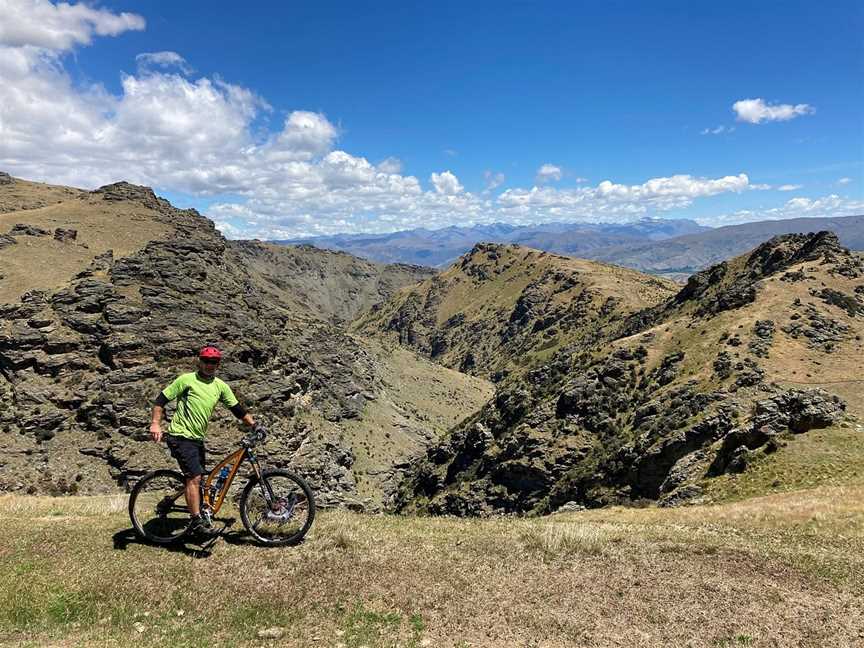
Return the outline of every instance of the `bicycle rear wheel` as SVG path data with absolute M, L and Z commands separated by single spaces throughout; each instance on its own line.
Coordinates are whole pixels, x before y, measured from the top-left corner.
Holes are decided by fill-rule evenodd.
M 190 518 L 184 495 L 185 480 L 179 472 L 168 470 L 157 470 L 142 477 L 135 485 L 130 495 L 129 512 L 133 527 L 139 536 L 154 543 L 165 544 L 177 541 L 185 534 L 189 524 Z
M 311 526 L 315 516 L 315 505 L 312 491 L 303 479 L 285 470 L 273 470 L 263 472 L 261 478 L 250 480 L 245 487 L 240 500 L 240 509 L 242 522 L 251 535 L 261 543 L 273 546 L 295 544 L 303 538 Z

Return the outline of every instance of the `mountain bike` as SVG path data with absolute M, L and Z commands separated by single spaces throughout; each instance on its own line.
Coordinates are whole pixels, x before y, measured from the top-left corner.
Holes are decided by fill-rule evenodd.
M 252 448 L 266 440 L 266 431 L 259 429 L 244 436 L 240 443 L 241 447 L 217 464 L 201 483 L 201 515 L 211 520 L 224 504 L 229 489 L 242 463 L 248 460 L 253 471 L 239 498 L 239 508 L 243 525 L 258 542 L 270 546 L 294 544 L 300 541 L 311 527 L 315 513 L 313 492 L 302 478 L 286 470 L 262 470 Z M 189 531 L 190 515 L 185 500 L 185 479 L 179 471 L 165 469 L 150 472 L 137 481 L 130 494 L 129 513 L 135 531 L 142 538 L 158 544 L 167 544 L 180 541 Z

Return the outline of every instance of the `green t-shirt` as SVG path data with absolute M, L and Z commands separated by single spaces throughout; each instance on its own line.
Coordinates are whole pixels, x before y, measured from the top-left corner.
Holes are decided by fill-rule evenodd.
M 230 409 L 239 402 L 228 385 L 218 378 L 206 379 L 199 376 L 197 371 L 181 375 L 161 392 L 168 401 L 178 400 L 178 404 L 169 426 L 169 434 L 203 441 L 206 433 L 210 417 L 218 401 Z

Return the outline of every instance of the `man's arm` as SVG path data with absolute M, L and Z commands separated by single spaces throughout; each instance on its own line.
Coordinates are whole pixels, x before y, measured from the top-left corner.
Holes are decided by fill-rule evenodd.
M 162 435 L 161 423 L 164 412 L 164 407 L 168 401 L 164 394 L 160 393 L 156 400 L 152 411 L 150 428 L 151 438 L 157 443 L 161 441 Z
M 251 427 L 255 427 L 255 422 L 252 416 L 245 409 L 239 402 L 229 408 L 232 413 L 237 418 L 245 424 L 246 426 Z

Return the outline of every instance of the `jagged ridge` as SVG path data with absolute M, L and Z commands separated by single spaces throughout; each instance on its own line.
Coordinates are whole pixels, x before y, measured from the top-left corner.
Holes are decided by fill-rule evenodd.
M 398 510 L 474 515 L 501 512 L 547 513 L 569 502 L 596 507 L 646 498 L 670 505 L 692 500 L 701 494 L 700 480 L 728 471 L 742 470 L 754 456 L 778 449 L 785 435 L 831 424 L 842 418 L 846 405 L 839 397 L 819 390 L 785 389 L 771 379 L 811 370 L 814 355 L 843 350 L 849 369 L 862 366 L 861 323 L 856 306 L 864 305 L 864 262 L 841 247 L 833 233 L 777 236 L 749 254 L 707 269 L 666 302 L 632 315 L 618 327 L 617 338 L 596 349 L 564 349 L 542 367 L 500 384 L 495 399 L 473 418 L 457 428 L 415 465 L 393 506 Z M 813 313 L 806 335 L 794 327 L 802 309 Z M 776 353 L 777 337 L 783 335 L 783 349 Z M 805 284 L 829 284 L 833 286 L 817 289 Z M 793 369 L 786 359 L 797 352 Z

